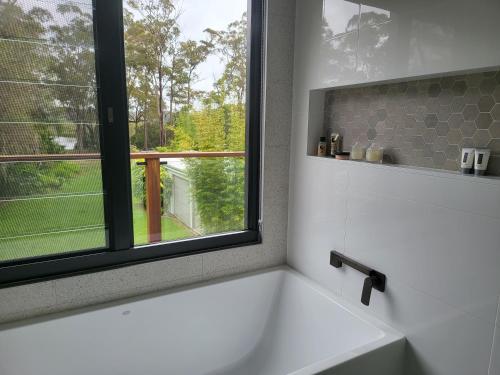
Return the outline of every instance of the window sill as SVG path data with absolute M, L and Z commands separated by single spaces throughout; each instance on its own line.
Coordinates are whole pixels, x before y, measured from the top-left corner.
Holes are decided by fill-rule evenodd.
M 99 250 L 92 252 L 63 254 L 59 256 L 50 258 L 30 259 L 0 264 L 0 288 L 4 288 L 38 282 L 119 268 L 143 263 L 199 254 L 233 248 L 259 244 L 262 242 L 260 232 L 252 230 L 228 233 L 170 242 L 140 246 L 125 250 L 115 251 L 105 250 Z

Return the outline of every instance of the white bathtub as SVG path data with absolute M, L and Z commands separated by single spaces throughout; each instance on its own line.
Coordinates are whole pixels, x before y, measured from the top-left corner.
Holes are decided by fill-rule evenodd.
M 320 287 L 299 274 L 285 267 L 152 295 L 36 320 L 7 325 L 0 327 L 0 375 L 187 375 L 213 375 L 346 374 L 357 375 L 370 374 L 399 375 L 404 347 L 404 336 L 342 302 Z

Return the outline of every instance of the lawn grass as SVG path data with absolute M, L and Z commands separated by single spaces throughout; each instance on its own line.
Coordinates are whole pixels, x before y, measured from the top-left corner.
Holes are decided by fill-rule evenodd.
M 165 214 L 162 218 L 162 240 L 166 241 L 170 241 L 193 237 L 197 235 L 196 234 L 176 218 Z M 147 235 L 147 219 L 146 212 L 142 205 L 135 201 L 133 207 L 134 235 L 134 241 L 136 245 L 148 244 Z
M 99 162 L 91 161 L 87 162 L 79 162 L 80 168 L 78 174 L 69 179 L 60 189 L 51 191 L 42 196 L 9 201 L 0 201 L 0 261 L 54 254 L 88 249 L 105 248 L 106 244 L 105 234 L 101 172 Z M 162 219 L 162 239 L 167 241 L 191 237 L 195 235 L 190 229 L 173 217 L 165 216 Z M 145 211 L 140 203 L 134 202 L 133 211 L 135 245 L 147 244 L 147 220 Z

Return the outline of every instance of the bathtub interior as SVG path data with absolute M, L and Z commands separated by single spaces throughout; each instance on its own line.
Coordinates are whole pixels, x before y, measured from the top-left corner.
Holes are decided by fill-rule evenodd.
M 108 374 L 179 374 L 232 375 L 287 374 L 312 364 L 358 348 L 383 337 L 384 331 L 348 312 L 342 307 L 293 273 L 282 269 L 255 275 L 113 305 L 89 311 L 78 312 L 43 321 L 0 329 L 0 373 L 5 375 L 22 374 L 63 374 L 86 375 L 91 373 Z

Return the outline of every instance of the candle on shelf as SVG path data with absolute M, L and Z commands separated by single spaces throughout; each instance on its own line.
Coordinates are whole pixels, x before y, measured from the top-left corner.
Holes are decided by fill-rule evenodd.
M 380 147 L 375 144 L 372 144 L 366 151 L 366 161 L 371 162 L 376 162 L 381 163 L 383 159 L 383 148 Z
M 358 142 L 357 142 L 352 146 L 351 153 L 351 160 L 363 160 L 365 157 L 365 153 L 366 151 L 364 147 Z

